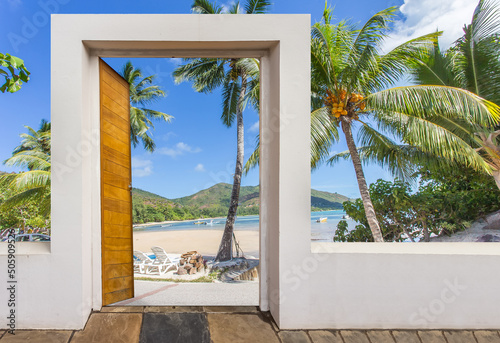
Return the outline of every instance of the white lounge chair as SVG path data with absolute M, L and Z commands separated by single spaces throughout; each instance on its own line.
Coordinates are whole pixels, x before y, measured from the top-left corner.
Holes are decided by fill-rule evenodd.
M 136 250 L 135 249 L 133 253 L 134 257 L 134 272 L 142 273 L 146 273 L 149 267 L 153 264 L 154 260 L 149 257 L 148 255 L 143 252 Z
M 172 266 L 177 270 L 179 266 L 180 260 L 180 254 L 167 254 L 164 249 L 160 247 L 155 246 L 151 248 L 156 257 L 152 264 L 146 269 L 146 273 L 149 274 L 157 273 L 160 275 L 165 274 Z

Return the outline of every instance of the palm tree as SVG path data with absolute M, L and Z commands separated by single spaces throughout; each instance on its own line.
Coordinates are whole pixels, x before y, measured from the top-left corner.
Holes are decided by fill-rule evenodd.
M 381 54 L 381 45 L 389 29 L 389 24 L 396 12 L 396 7 L 391 7 L 374 15 L 359 30 L 344 20 L 335 25 L 331 23 L 331 9 L 325 8 L 322 22 L 314 24 L 312 30 L 311 52 L 312 72 L 312 116 L 329 117 L 329 121 L 342 128 L 354 167 L 363 204 L 374 241 L 382 242 L 383 238 L 370 197 L 363 171 L 360 156 L 353 137 L 354 123 L 359 124 L 358 137 L 363 145 L 380 147 L 397 145 L 387 134 L 418 148 L 418 152 L 423 156 L 438 151 L 445 157 L 455 154 L 460 144 L 439 125 L 452 118 L 484 125 L 497 123 L 500 113 L 499 109 L 489 102 L 467 91 L 458 88 L 438 86 L 413 86 L 388 88 L 408 73 L 415 64 L 426 59 L 430 49 L 436 41 L 439 33 L 429 34 L 404 43 L 385 54 Z M 467 155 L 457 157 L 473 166 L 484 167 L 485 163 L 482 159 Z M 312 162 L 316 164 L 328 158 L 327 149 L 312 152 Z M 321 132 L 313 133 L 313 140 L 323 139 L 329 143 L 329 137 L 323 137 Z M 334 156 L 329 162 L 335 162 L 339 156 Z M 364 154 L 372 157 L 377 152 L 372 150 L 372 155 Z
M 417 84 L 433 84 L 463 88 L 495 104 L 500 104 L 500 9 L 496 1 L 480 0 L 474 12 L 471 24 L 464 26 L 464 35 L 455 42 L 453 46 L 443 53 L 437 42 L 434 46 L 433 52 L 425 62 L 418 64 L 413 73 L 414 79 Z M 478 155 L 488 164 L 478 171 L 490 173 L 495 180 L 496 184 L 500 189 L 500 145 L 497 138 L 500 134 L 500 130 L 494 125 L 485 126 L 470 122 L 466 122 L 451 118 L 449 122 L 443 123 L 443 127 L 455 135 L 456 139 L 464 143 L 460 154 Z
M 196 58 L 198 59 L 186 59 L 185 64 L 178 67 L 174 72 L 175 82 L 192 81 L 194 89 L 199 92 L 210 93 L 218 87 L 222 87 L 223 106 L 221 118 L 224 125 L 231 127 L 236 119 L 237 135 L 237 155 L 230 203 L 224 231 L 216 258 L 217 261 L 226 261 L 232 259 L 232 250 L 234 230 L 234 224 L 238 205 L 244 158 L 244 135 L 243 112 L 249 97 L 253 105 L 258 105 L 258 60 L 252 59 Z M 247 0 L 243 10 L 238 1 L 225 12 L 230 14 L 250 14 L 265 13 L 270 5 L 268 0 Z M 206 14 L 216 14 L 225 13 L 224 9 L 216 4 L 205 0 L 195 0 L 192 7 L 193 13 Z
M 143 77 L 141 69 L 134 67 L 129 60 L 123 67 L 119 74 L 129 83 L 130 89 L 130 114 L 131 136 L 131 142 L 135 148 L 140 140 L 147 151 L 152 152 L 155 150 L 156 146 L 149 130 L 154 129 L 153 120 L 162 120 L 166 122 L 171 122 L 172 116 L 165 113 L 153 110 L 145 107 L 158 100 L 166 95 L 164 91 L 160 89 L 160 86 L 154 84 L 155 75 Z
M 28 131 L 28 133 L 23 133 L 19 135 L 22 139 L 21 144 L 13 150 L 13 155 L 23 151 L 29 151 L 33 150 L 46 153 L 50 155 L 51 133 L 51 123 L 44 119 L 42 119 L 39 129 L 35 131 L 35 130 L 28 126 L 24 126 Z
M 12 156 L 4 162 L 5 165 L 29 169 L 27 171 L 18 173 L 4 174 L 0 176 L 0 186 L 8 190 L 12 195 L 2 203 L 1 208 L 10 208 L 18 206 L 29 200 L 34 200 L 39 206 L 41 215 L 49 214 L 50 208 L 51 160 L 50 147 L 51 140 L 50 135 L 50 123 L 43 120 L 40 129 L 36 131 L 27 125 L 26 127 L 31 134 L 21 134 L 22 141 L 21 145 L 16 148 Z

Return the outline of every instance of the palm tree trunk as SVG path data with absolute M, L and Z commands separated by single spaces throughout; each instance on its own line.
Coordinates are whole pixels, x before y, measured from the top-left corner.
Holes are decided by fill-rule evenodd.
M 241 89 L 238 99 L 238 104 L 236 112 L 237 118 L 237 154 L 231 199 L 224 231 L 215 261 L 227 261 L 232 259 L 232 247 L 234 226 L 238 205 L 244 158 L 244 134 L 243 113 L 242 113 L 244 97 L 246 92 L 247 84 L 246 76 L 244 73 L 241 75 L 242 79 Z
M 352 135 L 350 119 L 342 118 L 341 122 L 343 131 L 345 135 L 348 147 L 353 163 L 360 192 L 368 223 L 372 233 L 375 242 L 384 242 L 383 238 L 370 196 L 364 175 L 359 155 Z

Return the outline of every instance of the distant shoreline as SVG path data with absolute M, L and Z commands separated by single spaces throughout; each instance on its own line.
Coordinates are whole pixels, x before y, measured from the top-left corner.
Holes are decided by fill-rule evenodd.
M 207 221 L 221 219 L 225 219 L 228 217 L 214 217 L 212 218 L 203 218 L 184 220 L 177 221 L 173 221 L 151 222 L 140 224 L 135 224 L 134 223 L 133 228 L 145 228 L 153 226 L 163 225 L 170 224 L 187 222 L 200 221 Z M 341 211 L 345 212 L 345 211 L 341 209 L 337 209 L 335 210 L 313 211 L 311 213 L 319 212 L 334 211 Z M 241 216 L 236 216 L 239 217 L 243 217 L 254 216 L 256 215 L 245 215 Z
M 141 228 L 153 226 L 169 224 L 178 223 L 188 222 L 197 221 L 203 221 L 219 219 L 224 219 L 227 217 L 215 217 L 213 218 L 204 218 L 194 219 L 175 221 L 170 221 L 156 222 L 152 222 L 140 224 L 134 224 L 133 227 L 136 228 Z M 244 216 L 238 216 L 241 217 L 246 217 Z

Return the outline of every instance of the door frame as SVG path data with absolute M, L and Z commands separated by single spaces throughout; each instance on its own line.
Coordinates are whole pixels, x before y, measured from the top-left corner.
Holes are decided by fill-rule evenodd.
M 276 94 L 278 89 L 272 89 L 272 82 L 275 77 L 264 77 L 271 73 L 272 63 L 269 54 L 270 49 L 278 49 L 277 42 L 266 42 L 260 49 L 252 49 L 239 51 L 227 50 L 231 45 L 224 49 L 201 49 L 197 48 L 189 49 L 184 48 L 180 51 L 174 50 L 169 50 L 168 54 L 163 54 L 159 57 L 229 57 L 240 57 L 259 58 L 261 65 L 261 99 L 265 99 L 260 106 L 260 118 L 266 117 L 263 113 L 270 111 L 269 97 L 265 94 Z M 259 165 L 260 197 L 259 246 L 259 307 L 265 311 L 269 310 L 268 282 L 269 278 L 268 255 L 268 229 L 270 225 L 261 218 L 271 218 L 270 214 L 263 213 L 270 208 L 268 198 L 276 194 L 273 190 L 269 191 L 270 186 L 262 186 L 263 181 L 260 175 L 270 168 L 264 163 Z M 156 50 L 152 56 L 137 55 L 146 52 L 131 47 L 127 49 L 122 48 L 125 42 L 119 42 L 120 50 L 116 51 L 111 43 L 106 50 L 94 41 L 85 42 L 86 47 L 93 47 L 95 43 L 100 48 L 91 48 L 91 63 L 95 65 L 95 60 L 117 57 L 157 57 Z M 268 124 L 268 129 L 263 129 L 261 119 L 259 131 L 261 135 L 261 146 L 270 141 L 274 141 L 279 131 L 279 122 L 274 120 Z M 99 280 L 101 297 L 102 297 L 102 269 L 94 265 L 94 280 Z M 95 243 L 93 248 L 95 260 L 99 259 L 100 266 L 102 267 L 102 241 L 97 249 Z M 101 208 L 101 190 L 99 185 L 99 198 L 93 198 L 94 204 L 98 203 Z M 100 115 L 99 124 L 93 123 L 93 127 L 100 133 Z M 275 167 L 276 157 L 266 159 Z M 98 292 L 98 286 L 94 283 L 94 295 Z M 102 226 L 101 211 L 98 218 Z M 100 304 L 93 304 L 103 307 L 101 298 Z M 101 172 L 100 159 L 99 157 L 99 172 Z M 241 42 L 235 42 L 239 46 Z M 98 232 L 101 238 L 101 231 Z M 99 99 L 101 94 L 99 89 Z M 256 48 L 260 46 L 255 44 Z

